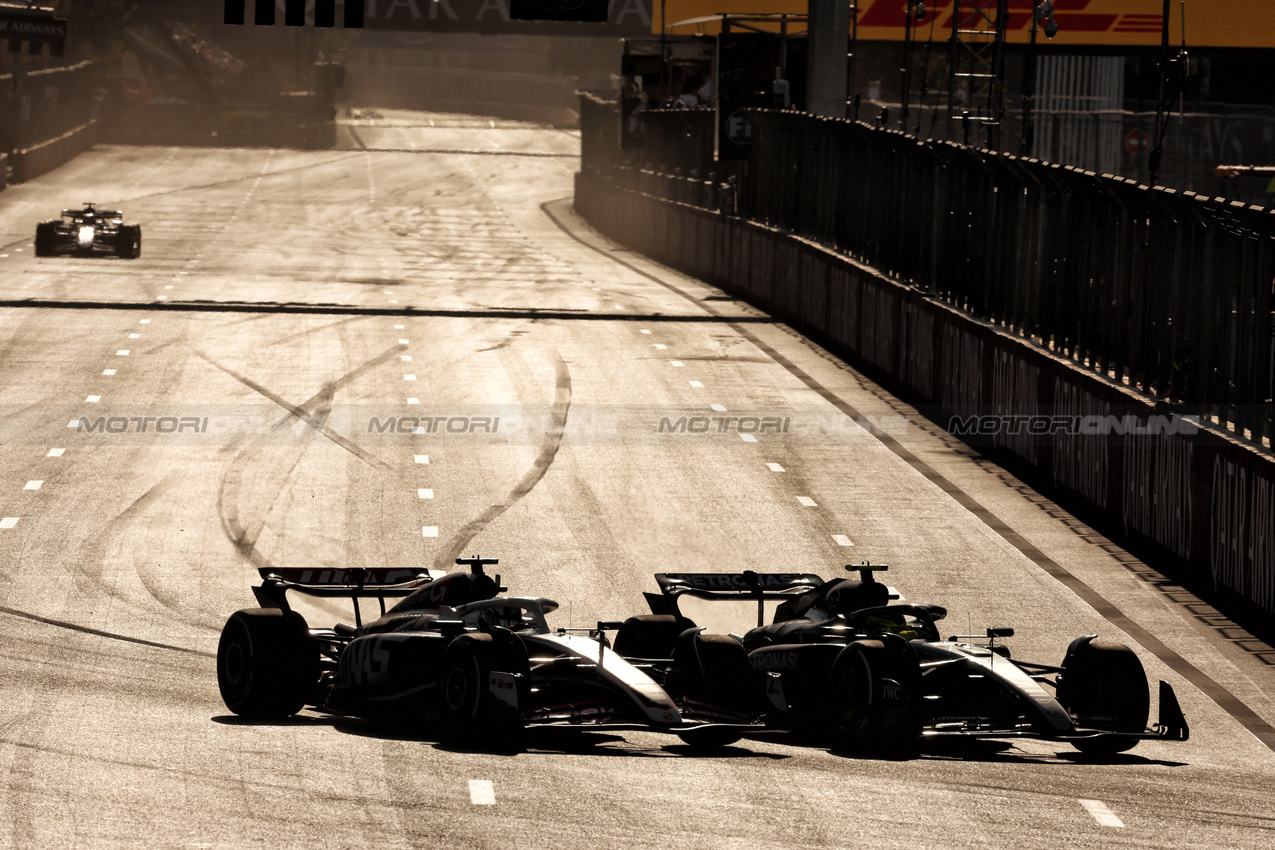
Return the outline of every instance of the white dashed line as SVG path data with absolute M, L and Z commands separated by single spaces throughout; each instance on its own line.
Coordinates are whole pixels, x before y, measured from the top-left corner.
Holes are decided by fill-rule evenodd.
M 674 360 L 670 361 L 672 366 L 677 367 L 683 367 L 685 364 L 680 361 Z
M 401 362 L 412 362 L 412 355 L 401 355 Z
M 400 325 L 394 325 L 394 329 L 398 330 L 402 330 L 406 328 L 405 327 L 404 325 L 398 324 Z
M 421 532 L 423 537 L 428 538 L 434 538 L 438 537 L 438 527 L 434 526 L 422 526 Z
M 718 412 L 726 412 L 726 406 L 719 404 L 715 403 L 710 405 L 711 409 Z
M 419 499 L 434 499 L 434 493 L 432 489 L 420 488 L 417 491 Z
M 840 534 L 834 534 L 830 536 L 838 545 L 848 547 L 854 545 L 847 535 Z
M 414 455 L 415 463 L 418 464 L 430 464 L 429 455 Z
M 174 285 L 165 285 L 164 289 L 169 290 L 170 290 L 174 289 Z
M 85 398 L 85 403 L 96 403 L 100 402 L 101 396 L 99 395 L 90 395 Z
M 751 434 L 739 434 L 740 438 L 745 442 L 752 443 L 756 443 L 757 441 L 756 437 Z
M 781 464 L 771 462 L 766 464 L 769 470 L 773 472 L 785 472 L 785 469 Z
M 394 294 L 392 290 L 384 290 L 384 294 L 387 295 L 392 295 Z
M 80 420 L 77 419 L 69 421 L 67 427 L 70 429 L 78 429 L 80 426 Z
M 10 529 L 15 527 L 19 520 L 19 517 L 5 517 L 0 520 L 0 529 Z
M 64 448 L 51 448 L 46 455 L 48 457 L 60 457 L 64 454 L 65 450 Z
M 406 381 L 416 381 L 416 374 L 405 374 L 403 378 Z
M 393 304 L 397 304 L 400 302 L 396 299 L 390 299 L 389 298 L 388 303 Z
M 649 329 L 640 329 L 640 333 L 644 334 L 648 334 L 648 335 L 652 333 Z
M 795 498 L 802 506 L 809 507 L 817 507 L 816 502 L 812 498 L 804 496 L 799 496 Z
M 130 350 L 128 349 L 116 350 L 116 356 L 129 356 Z
M 691 387 L 698 388 L 703 388 L 703 383 L 692 379 L 689 383 Z
M 107 369 L 102 372 L 102 376 L 113 376 L 117 373 L 117 369 Z
M 655 343 L 654 348 L 658 350 L 666 350 L 667 346 L 663 344 L 656 344 Z
M 139 319 L 139 324 L 147 324 L 151 323 L 151 319 L 141 319 L 140 321 Z
M 406 403 L 409 405 L 419 405 L 420 403 L 419 398 L 409 397 Z
M 399 338 L 398 340 L 398 344 L 401 345 L 408 345 L 409 343 L 409 339 Z
M 1079 802 L 1098 824 L 1105 827 L 1122 828 L 1126 825 L 1115 815 L 1107 805 L 1100 801 L 1094 800 L 1080 799 Z
M 469 780 L 469 788 L 471 804 L 476 805 L 494 805 L 496 801 L 494 791 L 493 783 L 488 780 Z
M 26 483 L 24 490 L 32 490 L 30 491 L 38 490 L 41 488 L 44 482 L 43 480 L 31 480 Z
M 167 296 L 165 295 L 161 295 L 157 296 L 156 300 L 167 300 Z
M 141 335 L 138 333 L 133 333 L 129 334 L 129 339 L 139 339 Z

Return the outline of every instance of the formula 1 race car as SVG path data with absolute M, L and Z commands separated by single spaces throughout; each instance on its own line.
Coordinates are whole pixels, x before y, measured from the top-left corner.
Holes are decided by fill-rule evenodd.
M 64 209 L 61 218 L 42 222 L 37 225 L 35 239 L 35 256 L 44 257 L 60 254 L 74 254 L 80 256 L 91 256 L 97 254 L 110 254 L 127 259 L 134 259 L 141 255 L 141 226 L 136 224 L 124 224 L 122 211 L 115 210 L 97 210 L 92 203 L 86 203 L 82 210 Z
M 1171 685 L 1159 682 L 1159 722 L 1148 730 L 1149 686 L 1141 661 L 1127 646 L 1091 635 L 1072 640 L 1059 667 L 1011 659 L 1009 648 L 999 641 L 1014 635 L 1011 628 L 988 628 L 984 635 L 941 638 L 936 623 L 947 614 L 939 605 L 909 603 L 872 576 L 887 566 L 867 564 L 846 567 L 860 572 L 860 579 L 825 579 L 810 574 L 656 574 L 661 594 L 645 594 L 653 614 L 636 617 L 649 630 L 674 630 L 694 626 L 678 609 L 679 598 L 757 600 L 759 624 L 742 636 L 732 635 L 749 653 L 753 703 L 736 706 L 737 711 L 763 713 L 767 724 L 802 732 L 845 752 L 906 756 L 929 740 L 1033 738 L 1068 742 L 1083 753 L 1110 754 L 1128 750 L 1144 739 L 1186 741 L 1190 732 Z M 764 603 L 779 600 L 772 623 L 764 625 Z
M 552 599 L 500 596 L 499 578 L 486 575 L 483 568 L 498 561 L 476 557 L 456 560 L 470 569 L 433 578 L 427 571 L 395 569 L 261 569 L 263 583 L 253 589 L 261 608 L 237 611 L 224 625 L 217 652 L 218 685 L 227 708 L 244 718 L 284 718 L 309 705 L 322 712 L 411 725 L 465 742 L 517 746 L 524 726 L 565 726 L 587 729 L 646 729 L 676 733 L 693 746 L 720 746 L 738 739 L 748 728 L 760 725 L 756 716 L 722 707 L 747 701 L 748 657 L 737 641 L 688 635 L 679 652 L 657 671 L 640 669 L 609 647 L 604 632 L 618 629 L 617 642 L 635 641 L 630 629 L 615 623 L 599 623 L 596 629 L 550 631 L 544 616 L 559 607 Z M 313 629 L 288 603 L 287 593 L 354 599 L 356 624 Z M 360 600 L 378 599 L 380 617 L 363 624 Z M 387 612 L 386 598 L 403 598 Z

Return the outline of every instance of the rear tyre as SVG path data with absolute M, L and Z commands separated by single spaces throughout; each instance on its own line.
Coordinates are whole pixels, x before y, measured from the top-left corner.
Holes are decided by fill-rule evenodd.
M 683 632 L 696 626 L 692 621 L 684 617 L 651 614 L 631 617 L 623 622 L 615 637 L 614 650 L 625 658 L 654 659 L 671 659 L 678 636 Z
M 686 701 L 692 701 L 702 719 L 741 723 L 752 721 L 757 713 L 757 682 L 745 649 L 736 639 L 725 635 L 707 635 L 690 632 L 680 635 L 673 650 L 674 680 L 669 685 Z M 743 733 L 739 728 L 708 726 L 678 733 L 684 742 L 693 747 L 714 748 L 726 746 L 739 740 Z
M 36 231 L 34 247 L 36 256 L 41 257 L 52 256 L 56 250 L 56 222 L 39 222 Z
M 909 757 L 915 754 L 919 744 L 921 724 L 914 702 L 919 688 L 919 664 L 910 646 L 879 640 L 862 640 L 850 643 L 837 658 L 830 675 L 833 749 L 851 754 L 893 757 Z
M 313 692 L 319 677 L 319 651 L 303 617 L 295 612 L 276 609 L 249 609 L 236 612 L 230 617 L 222 630 L 217 657 L 218 684 L 224 703 L 235 714 L 252 719 L 275 719 L 290 716 L 301 709 Z
M 1063 662 L 1063 672 L 1057 676 L 1057 700 L 1073 717 L 1078 725 L 1108 731 L 1136 733 L 1145 731 L 1149 715 L 1149 688 L 1144 668 L 1136 654 L 1126 646 L 1118 642 L 1084 637 L 1073 641 Z M 1139 741 L 1133 738 L 1103 737 L 1071 741 L 1080 752 L 1099 754 L 1112 754 L 1132 749 Z
M 511 673 L 525 673 L 528 667 L 525 648 L 515 637 L 498 645 L 491 634 L 465 634 L 455 639 L 442 654 L 439 682 L 439 711 L 444 733 L 448 738 L 466 745 L 493 746 L 503 749 L 520 747 L 523 729 L 518 707 L 518 689 Z M 492 675 L 506 673 L 507 683 Z M 500 689 L 502 684 L 510 684 L 507 690 Z

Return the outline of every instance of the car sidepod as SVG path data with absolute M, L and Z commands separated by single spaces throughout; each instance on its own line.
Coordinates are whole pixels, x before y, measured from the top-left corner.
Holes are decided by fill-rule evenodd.
M 761 647 L 750 652 L 748 657 L 762 695 L 762 705 L 768 717 L 788 725 L 795 723 L 819 723 L 820 718 L 830 710 L 831 704 L 828 682 L 834 664 L 844 648 L 844 644 L 780 644 Z
M 439 632 L 421 631 L 363 634 L 352 639 L 341 653 L 332 682 L 327 706 L 340 712 L 381 720 L 429 719 L 436 714 L 435 698 L 443 655 L 453 638 Z

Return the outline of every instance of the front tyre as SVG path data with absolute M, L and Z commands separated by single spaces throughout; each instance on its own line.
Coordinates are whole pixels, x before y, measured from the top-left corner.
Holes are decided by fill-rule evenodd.
M 1104 731 L 1138 733 L 1145 731 L 1149 715 L 1149 686 L 1143 665 L 1135 653 L 1124 644 L 1096 638 L 1083 637 L 1075 640 L 1069 647 L 1057 680 L 1057 700 L 1073 717 L 1077 725 Z M 1096 754 L 1114 754 L 1132 749 L 1140 739 L 1114 736 L 1072 740 L 1072 745 L 1082 752 Z
M 217 657 L 218 686 L 225 705 L 234 713 L 250 719 L 275 719 L 289 716 L 299 711 L 313 692 L 319 676 L 319 651 L 303 617 L 296 612 L 277 609 L 246 609 L 231 615 L 222 630 Z
M 525 650 L 516 638 L 500 646 L 489 633 L 462 635 L 454 640 L 444 652 L 440 667 L 438 708 L 445 736 L 466 745 L 489 745 L 504 749 L 519 747 L 523 728 L 518 705 L 518 689 L 514 673 L 525 673 L 527 663 Z

